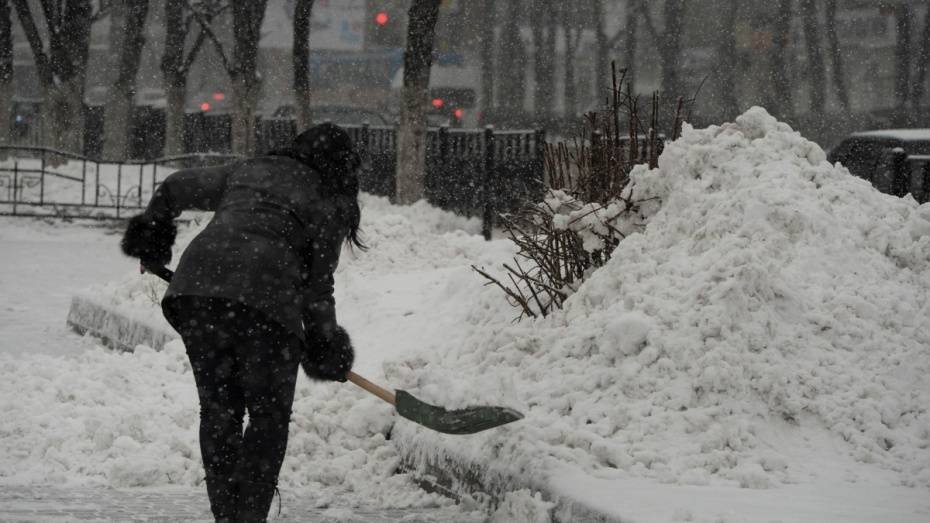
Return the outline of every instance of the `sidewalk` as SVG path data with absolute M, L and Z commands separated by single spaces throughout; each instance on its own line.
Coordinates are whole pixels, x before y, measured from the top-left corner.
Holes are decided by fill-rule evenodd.
M 0 487 L 0 521 L 7 523 L 117 522 L 174 523 L 179 522 L 208 523 L 213 522 L 205 493 L 182 487 L 124 489 L 100 488 L 66 488 L 39 486 L 23 487 Z M 281 513 L 278 515 L 278 497 L 274 500 L 269 518 L 270 522 L 292 522 L 389 523 L 401 521 L 408 523 L 476 523 L 484 520 L 484 516 L 479 513 L 470 514 L 457 507 L 402 509 L 356 508 L 316 508 L 310 499 L 302 499 L 297 491 L 281 490 Z

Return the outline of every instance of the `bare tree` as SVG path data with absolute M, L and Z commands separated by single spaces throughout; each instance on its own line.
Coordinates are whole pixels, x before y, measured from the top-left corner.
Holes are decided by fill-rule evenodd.
M 314 0 L 296 0 L 295 11 L 293 23 L 293 68 L 294 76 L 293 81 L 295 102 L 297 130 L 299 132 L 309 127 L 311 123 L 311 92 L 309 72 L 309 64 L 310 52 L 309 48 L 310 30 L 310 22 Z
M 117 70 L 115 79 L 107 94 L 107 103 L 105 107 L 103 156 L 112 159 L 125 159 L 129 153 L 128 141 L 137 74 L 139 69 L 142 49 L 145 43 L 144 28 L 149 6 L 149 0 L 117 0 L 125 14 L 120 41 L 120 50 Z
M 428 90 L 436 25 L 439 13 L 440 0 L 413 0 L 408 13 L 408 25 L 404 64 L 401 115 L 397 139 L 396 200 L 402 204 L 410 204 L 421 198 L 423 193 L 426 149 L 426 130 L 425 107 L 428 100 Z
M 484 123 L 493 106 L 494 82 L 494 67 L 493 58 L 494 54 L 496 17 L 494 0 L 483 0 L 482 9 L 484 18 L 481 30 L 481 45 L 480 50 L 481 72 L 481 105 L 480 109 Z
M 222 43 L 202 17 L 197 17 L 202 29 L 213 44 L 231 80 L 233 93 L 232 138 L 232 152 L 247 155 L 254 153 L 255 145 L 255 115 L 261 83 L 261 78 L 257 68 L 258 46 L 261 28 L 266 10 L 267 0 L 231 1 L 233 24 L 233 43 L 232 58 L 228 57 Z
M 595 43 L 596 49 L 594 79 L 595 100 L 599 103 L 607 98 L 607 85 L 608 55 L 610 52 L 610 41 L 607 36 L 604 26 L 605 18 L 604 0 L 591 0 L 592 6 L 593 27 L 595 28 Z
M 723 117 L 728 120 L 734 118 L 739 110 L 736 85 L 736 74 L 738 66 L 738 59 L 736 43 L 736 21 L 740 0 L 727 0 L 722 18 L 722 27 L 719 32 L 720 40 L 718 44 L 718 53 L 720 57 L 719 75 L 720 81 L 721 108 L 723 112 Z
M 551 113 L 555 98 L 554 87 L 554 74 L 556 35 L 555 6 L 553 0 L 534 0 L 531 7 L 530 22 L 533 36 L 534 58 L 534 107 L 538 115 L 546 116 Z
M 0 146 L 10 145 L 10 125 L 12 109 L 13 87 L 13 48 L 11 12 L 9 0 L 0 0 Z M 0 152 L 0 159 L 5 158 L 5 153 Z
M 627 85 L 631 90 L 635 92 L 636 81 L 636 59 L 638 32 L 639 16 L 639 3 L 634 0 L 628 0 L 627 7 L 625 46 L 625 61 Z
M 515 1 L 508 1 L 498 47 L 500 51 L 499 57 L 498 78 L 497 108 L 496 113 L 506 120 L 522 115 L 523 111 L 526 86 L 524 64 L 526 60 L 526 50 L 520 35 L 518 23 L 520 3 Z
M 88 60 L 91 24 L 103 13 L 94 14 L 90 0 L 44 0 L 40 2 L 47 32 L 48 42 L 44 42 L 37 25 L 28 0 L 12 0 L 33 54 L 44 101 L 42 111 L 46 143 L 55 149 L 81 152 L 84 119 L 82 107 L 86 66 Z
M 576 54 L 580 41 L 582 32 L 577 15 L 577 8 L 567 4 L 561 4 L 562 15 L 563 41 L 565 49 L 564 62 L 564 116 L 569 117 L 574 117 L 577 105 L 577 98 L 575 82 L 575 68 Z
M 232 152 L 249 155 L 254 153 L 255 145 L 255 115 L 261 83 L 257 65 L 258 45 L 260 38 L 260 29 L 265 15 L 267 0 L 252 0 L 248 2 L 233 2 L 233 60 L 228 69 L 233 85 L 234 103 L 234 112 L 232 124 Z
M 800 7 L 802 18 L 807 56 L 806 70 L 810 80 L 810 113 L 816 117 L 823 114 L 825 110 L 826 86 L 824 67 L 824 61 L 822 52 L 816 0 L 800 0 Z
M 170 156 L 184 154 L 184 132 L 185 104 L 189 72 L 205 41 L 208 32 L 203 27 L 209 27 L 213 19 L 223 8 L 217 1 L 206 1 L 189 4 L 187 0 L 165 0 L 165 37 L 164 52 L 161 63 L 163 83 L 167 101 L 165 132 L 165 155 Z M 196 37 L 190 38 L 196 19 L 199 23 Z
M 774 114 L 781 119 L 789 119 L 793 117 L 794 112 L 792 92 L 788 65 L 787 50 L 791 24 L 793 16 L 792 7 L 792 0 L 777 0 L 776 10 L 773 31 L 773 38 L 771 52 L 772 72 L 773 76 L 772 83 L 774 94 Z
M 829 47 L 832 65 L 833 84 L 836 91 L 838 101 L 842 110 L 847 113 L 850 109 L 848 91 L 846 85 L 844 70 L 844 66 L 836 25 L 836 18 L 837 0 L 827 0 L 826 4 L 825 19 Z
M 665 0 L 663 11 L 664 28 L 660 35 L 651 17 L 646 0 L 642 0 L 640 6 L 643 20 L 647 29 L 653 38 L 661 57 L 662 80 L 661 89 L 666 96 L 677 97 L 682 94 L 682 88 L 679 76 L 681 56 L 681 39 L 683 26 L 685 5 L 684 0 Z
M 916 70 L 916 77 L 913 86 L 913 94 L 912 98 L 915 109 L 921 109 L 927 75 L 928 66 L 930 66 L 930 7 L 925 12 L 923 23 L 923 29 L 920 46 L 917 57 Z
M 899 115 L 904 116 L 909 99 L 910 90 L 911 28 L 911 20 L 913 13 L 911 3 L 906 1 L 898 4 L 894 7 L 896 41 L 894 54 L 895 58 L 895 106 Z

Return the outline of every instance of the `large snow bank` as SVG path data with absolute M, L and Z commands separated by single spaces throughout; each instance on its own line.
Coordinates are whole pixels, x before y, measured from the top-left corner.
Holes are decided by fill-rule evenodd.
M 667 145 L 654 171 L 641 166 L 632 172 L 632 197 L 641 201 L 645 227 L 623 239 L 610 260 L 569 299 L 564 310 L 547 318 L 510 325 L 516 314 L 492 288 L 477 296 L 466 319 L 474 328 L 448 350 L 389 365 L 389 377 L 430 400 L 451 405 L 480 402 L 508 403 L 525 411 L 526 420 L 455 445 L 460 452 L 507 469 L 538 477 L 566 463 L 597 475 L 638 476 L 685 484 L 721 483 L 759 488 L 826 475 L 815 456 L 875 464 L 895 482 L 930 487 L 930 332 L 927 327 L 930 270 L 930 206 L 881 194 L 837 165 L 830 165 L 819 147 L 756 107 L 730 123 L 699 130 L 686 126 L 681 139 Z M 428 446 L 435 436 L 403 426 Z M 850 471 L 844 479 L 866 479 Z

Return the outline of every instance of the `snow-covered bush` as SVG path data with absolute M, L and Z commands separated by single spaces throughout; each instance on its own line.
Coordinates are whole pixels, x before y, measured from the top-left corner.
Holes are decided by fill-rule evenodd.
M 595 269 L 604 265 L 621 239 L 641 228 L 638 199 L 627 187 L 631 170 L 640 163 L 656 168 L 661 142 L 658 132 L 659 95 L 653 95 L 652 110 L 648 123 L 639 118 L 638 99 L 629 92 L 623 92 L 623 79 L 615 79 L 609 104 L 604 111 L 586 114 L 580 137 L 570 144 L 562 143 L 546 145 L 545 158 L 547 190 L 542 202 L 527 202 L 520 212 L 502 216 L 502 224 L 508 236 L 519 248 L 513 263 L 504 265 L 509 285 L 478 266 L 473 269 L 504 292 L 512 305 L 521 309 L 520 318 L 545 316 L 554 309 L 561 308 L 563 303 Z M 683 101 L 679 99 L 671 134 L 673 140 L 679 134 Z

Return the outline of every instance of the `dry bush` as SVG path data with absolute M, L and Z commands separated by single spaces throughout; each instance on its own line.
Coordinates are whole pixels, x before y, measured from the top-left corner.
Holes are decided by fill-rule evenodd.
M 659 94 L 653 94 L 647 122 L 641 116 L 638 99 L 624 80 L 624 70 L 618 79 L 616 68 L 612 63 L 612 86 L 603 111 L 585 114 L 581 135 L 569 143 L 548 144 L 545 153 L 546 196 L 542 202 L 529 202 L 517 213 L 502 216 L 501 222 L 508 236 L 518 247 L 518 252 L 512 263 L 503 264 L 507 282 L 495 277 L 482 268 L 471 266 L 492 285 L 496 285 L 505 293 L 510 304 L 522 310 L 518 318 L 545 316 L 564 302 L 595 269 L 605 264 L 625 233 L 638 227 L 638 202 L 627 188 L 631 171 L 637 163 L 655 167 L 664 140 L 657 130 L 660 113 Z M 670 137 L 675 140 L 680 132 L 684 100 L 679 98 L 676 104 Z

